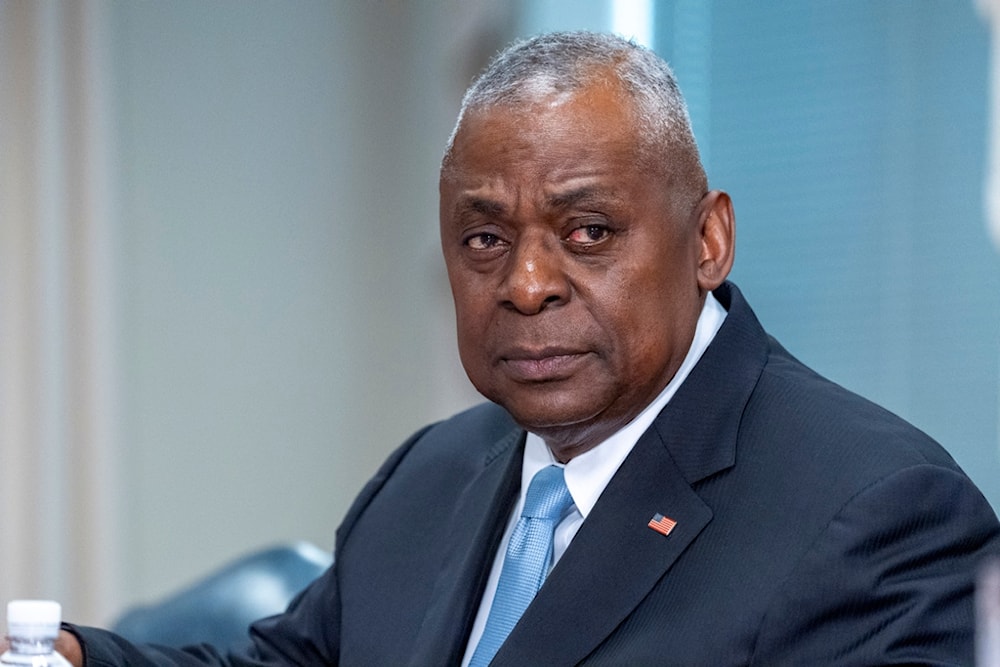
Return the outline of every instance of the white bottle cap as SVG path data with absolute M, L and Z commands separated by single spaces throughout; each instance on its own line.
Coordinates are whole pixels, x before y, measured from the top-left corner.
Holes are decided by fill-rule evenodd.
M 58 602 L 43 600 L 15 600 L 8 603 L 7 610 L 8 634 L 13 637 L 25 637 L 54 638 L 58 636 L 61 619 L 61 606 Z

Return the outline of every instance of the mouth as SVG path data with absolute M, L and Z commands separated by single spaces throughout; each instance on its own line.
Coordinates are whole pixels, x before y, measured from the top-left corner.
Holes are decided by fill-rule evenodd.
M 510 351 L 501 357 L 501 363 L 511 378 L 517 382 L 532 383 L 550 382 L 568 379 L 585 363 L 591 353 L 564 349 L 548 348 L 535 351 L 525 350 L 516 350 Z

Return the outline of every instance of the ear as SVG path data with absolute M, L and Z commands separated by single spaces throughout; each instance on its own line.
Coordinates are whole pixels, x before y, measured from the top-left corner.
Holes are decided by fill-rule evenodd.
M 725 192 L 714 190 L 705 195 L 697 207 L 700 250 L 698 269 L 698 281 L 700 289 L 707 292 L 713 290 L 722 284 L 732 268 L 735 256 L 735 219 L 731 199 Z

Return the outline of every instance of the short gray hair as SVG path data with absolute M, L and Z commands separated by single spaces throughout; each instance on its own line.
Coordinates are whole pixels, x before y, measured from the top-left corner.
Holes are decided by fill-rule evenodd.
M 494 57 L 465 93 L 457 120 L 447 145 L 443 164 L 446 168 L 451 157 L 455 139 L 463 120 L 470 111 L 487 109 L 496 106 L 516 106 L 529 103 L 544 95 L 575 91 L 605 79 L 609 71 L 614 73 L 623 89 L 632 98 L 638 133 L 646 139 L 637 158 L 646 162 L 648 167 L 660 169 L 676 184 L 689 189 L 690 196 L 699 198 L 707 192 L 707 182 L 691 127 L 688 111 L 675 77 L 669 65 L 651 50 L 614 35 L 581 31 L 550 33 L 515 42 Z

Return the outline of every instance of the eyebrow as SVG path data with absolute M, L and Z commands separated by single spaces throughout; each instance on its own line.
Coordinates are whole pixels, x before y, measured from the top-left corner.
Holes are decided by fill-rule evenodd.
M 585 186 L 577 189 L 564 192 L 557 192 L 547 196 L 544 201 L 551 207 L 562 209 L 571 207 L 581 202 L 593 199 L 601 193 L 599 189 L 589 186 Z
M 605 202 L 619 199 L 605 188 L 588 185 L 565 191 L 550 194 L 545 197 L 546 208 L 556 210 L 566 210 L 590 202 Z M 504 203 L 496 200 L 476 195 L 463 195 L 457 200 L 454 210 L 457 214 L 466 213 L 476 213 L 484 216 L 497 218 L 505 216 L 509 209 Z
M 606 202 L 619 199 L 605 188 L 589 185 L 574 189 L 563 192 L 554 193 L 546 197 L 546 202 L 549 207 L 554 209 L 563 210 L 589 202 Z
M 506 207 L 501 203 L 497 201 L 477 196 L 463 196 L 456 202 L 455 209 L 456 212 L 472 212 L 491 217 L 500 217 L 507 211 Z

